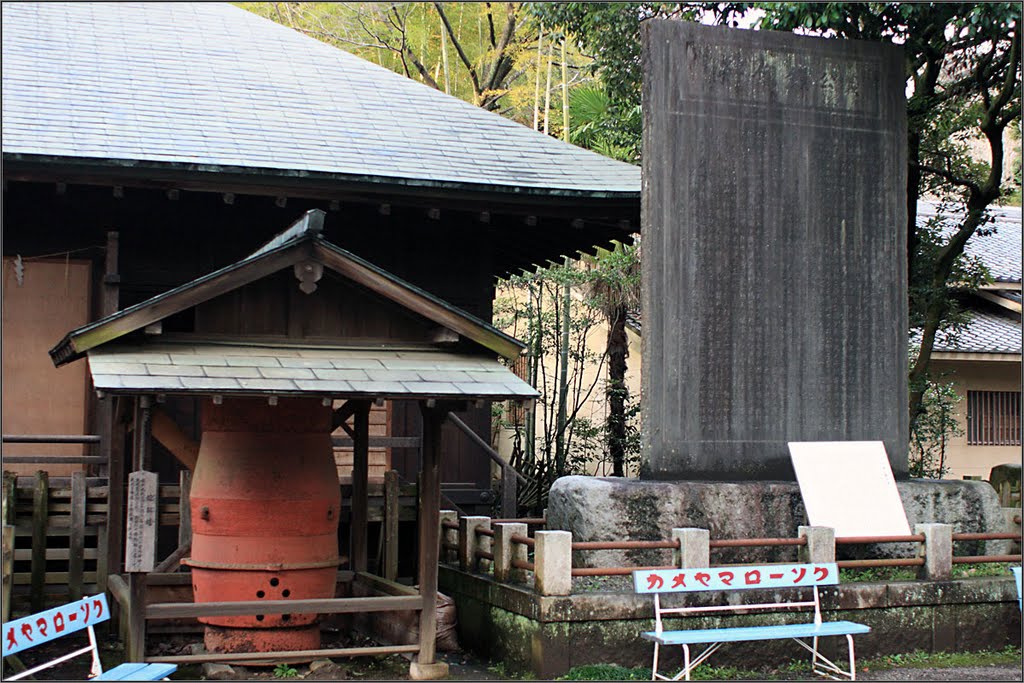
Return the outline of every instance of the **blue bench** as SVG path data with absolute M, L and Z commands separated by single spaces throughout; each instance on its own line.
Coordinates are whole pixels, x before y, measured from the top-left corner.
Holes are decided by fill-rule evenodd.
M 10 681 L 21 679 L 79 656 L 91 654 L 90 680 L 152 681 L 165 679 L 178 668 L 173 664 L 141 663 L 125 663 L 104 672 L 100 661 L 94 625 L 110 619 L 109 609 L 105 594 L 99 594 L 55 608 L 2 624 L 2 656 L 5 657 L 83 630 L 87 631 L 89 645 L 4 679 Z
M 793 639 L 812 654 L 812 668 L 816 674 L 827 678 L 855 680 L 856 672 L 853 636 L 869 632 L 869 626 L 847 621 L 822 622 L 818 586 L 836 585 L 839 581 L 837 564 L 832 563 L 822 564 L 783 564 L 633 571 L 635 593 L 654 595 L 655 630 L 643 633 L 641 637 L 654 642 L 652 680 L 689 680 L 693 669 L 705 661 L 725 643 L 785 639 Z M 717 612 L 778 612 L 782 610 L 813 608 L 813 620 L 809 622 L 762 626 L 697 629 L 665 630 L 663 620 L 665 615 L 683 616 L 713 614 Z M 662 608 L 660 595 L 666 593 L 748 590 L 755 589 L 794 589 L 806 594 L 809 590 L 813 599 L 801 601 Z M 849 670 L 844 670 L 823 655 L 818 648 L 819 637 L 845 636 L 848 644 Z M 664 646 L 681 646 L 683 650 L 683 668 L 674 678 L 661 674 L 658 669 L 660 647 Z M 691 658 L 690 645 L 708 645 L 698 656 Z

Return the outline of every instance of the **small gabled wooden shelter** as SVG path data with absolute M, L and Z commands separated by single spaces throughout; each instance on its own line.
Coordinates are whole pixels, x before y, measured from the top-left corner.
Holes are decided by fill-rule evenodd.
M 123 539 L 129 577 L 110 576 L 108 585 L 128 616 L 131 659 L 185 662 L 225 658 L 235 661 L 284 661 L 311 657 L 310 653 L 274 647 L 275 637 L 251 637 L 269 627 L 287 642 L 298 621 L 307 614 L 414 610 L 420 613 L 419 643 L 370 648 L 374 652 L 415 652 L 414 675 L 436 677 L 445 673 L 434 657 L 440 495 L 441 425 L 448 413 L 480 400 L 531 401 L 538 393 L 499 362 L 498 357 L 513 361 L 524 347 L 516 340 L 471 315 L 330 242 L 322 237 L 323 211 L 310 210 L 291 227 L 242 260 L 68 333 L 49 353 L 57 366 L 87 357 L 94 388 L 103 396 L 121 395 L 136 400 L 131 470 L 144 473 L 150 466 L 149 427 L 156 406 L 169 395 L 201 396 L 206 426 L 234 421 L 228 429 L 268 433 L 257 440 L 281 444 L 261 461 L 267 473 L 242 471 L 222 476 L 222 487 L 234 480 L 273 480 L 273 486 L 287 489 L 291 457 L 297 470 L 306 454 L 292 454 L 288 434 L 275 442 L 275 430 L 309 433 L 321 407 L 330 418 L 318 423 L 324 439 L 336 426 L 344 426 L 354 439 L 355 459 L 347 570 L 338 575 L 358 597 L 334 598 L 335 552 L 328 548 L 313 562 L 296 562 L 294 554 L 302 545 L 271 535 L 262 544 L 243 538 L 230 514 L 266 518 L 267 523 L 246 522 L 247 529 L 274 526 L 274 501 L 192 500 L 193 545 L 178 548 L 167 563 L 141 557 L 156 547 L 141 528 L 122 533 L 118 507 L 110 501 L 109 538 Z M 406 588 L 367 573 L 367 500 L 368 416 L 371 403 L 385 399 L 417 400 L 424 425 L 418 516 L 418 589 Z M 145 620 L 197 616 L 207 623 L 207 645 L 225 642 L 223 624 L 235 642 L 258 643 L 261 651 L 167 657 L 145 656 Z M 192 568 L 196 604 L 146 604 L 147 568 L 169 566 L 182 557 Z M 299 589 L 287 589 L 278 601 L 253 585 L 303 586 L 302 577 L 327 568 L 330 580 L 329 594 L 312 597 Z M 202 442 L 196 462 L 181 458 L 198 473 L 215 459 L 236 457 Z M 236 572 L 227 589 L 200 591 L 202 572 Z M 292 533 L 314 544 L 313 517 L 295 523 Z M 110 461 L 111 479 L 121 478 L 127 465 L 123 452 Z M 367 648 L 314 651 L 316 657 L 367 653 Z M 327 487 L 337 490 L 328 441 Z M 326 517 L 337 525 L 336 502 L 328 501 Z M 240 557 L 242 547 L 252 546 L 260 558 Z M 310 502 L 297 496 L 292 505 L 307 511 Z M 253 595 L 259 599 L 230 597 L 238 584 L 242 595 Z M 220 540 L 204 541 L 200 558 L 200 537 L 206 533 Z M 254 466 L 251 460 L 237 459 L 237 467 Z

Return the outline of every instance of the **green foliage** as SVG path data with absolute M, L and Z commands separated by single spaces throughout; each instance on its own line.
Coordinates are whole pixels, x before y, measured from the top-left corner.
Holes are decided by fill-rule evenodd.
M 612 158 L 631 163 L 637 163 L 639 159 L 639 130 L 642 123 L 641 111 L 639 105 L 628 108 L 620 114 L 613 110 L 611 100 L 606 90 L 599 85 L 584 85 L 576 88 L 570 92 L 570 119 L 571 123 L 570 142 Z
M 298 671 L 293 667 L 288 664 L 281 663 L 276 666 L 273 672 L 274 677 L 283 679 L 286 678 L 294 678 L 298 675 Z
M 916 580 L 917 572 L 914 568 L 906 567 L 869 567 L 853 569 L 845 568 L 840 569 L 840 583 L 864 582 L 866 583 L 879 582 L 910 581 Z
M 521 487 L 521 505 L 535 509 L 544 508 L 548 486 L 559 476 L 589 473 L 594 467 L 615 469 L 613 460 L 621 453 L 623 469 L 635 471 L 639 450 L 639 408 L 620 379 L 602 379 L 610 358 L 607 344 L 601 349 L 601 334 L 610 315 L 624 306 L 635 306 L 639 284 L 638 258 L 635 246 L 621 245 L 582 262 L 557 266 L 509 279 L 498 291 L 494 309 L 494 324 L 528 343 L 527 378 L 542 394 L 532 416 L 508 409 L 499 415 L 500 426 L 514 431 L 512 465 L 537 484 Z M 564 421 L 560 416 L 559 393 L 563 376 L 567 378 L 567 396 Z M 602 387 L 610 409 L 607 418 L 590 409 L 599 405 Z M 567 286 L 569 290 L 568 335 L 562 335 Z M 612 410 L 617 399 L 623 412 L 616 423 Z
M 957 420 L 956 407 L 961 400 L 954 383 L 945 383 L 930 381 L 924 393 L 923 409 L 914 423 L 911 435 L 909 459 L 909 473 L 911 477 L 941 479 L 948 471 L 945 461 L 946 451 L 950 439 L 960 436 L 964 433 Z

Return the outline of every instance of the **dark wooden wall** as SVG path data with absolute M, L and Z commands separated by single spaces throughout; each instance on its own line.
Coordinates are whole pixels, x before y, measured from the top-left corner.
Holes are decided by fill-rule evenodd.
M 28 256 L 72 252 L 74 257 L 94 259 L 94 288 L 101 287 L 107 231 L 119 232 L 120 307 L 129 306 L 245 257 L 310 208 L 324 208 L 324 201 L 290 199 L 280 208 L 273 196 L 235 195 L 230 205 L 219 192 L 182 192 L 172 201 L 164 191 L 126 187 L 116 195 L 111 187 L 69 184 L 59 190 L 54 183 L 8 181 L 4 195 L 3 254 Z M 342 210 L 327 212 L 325 238 L 484 320 L 491 320 L 495 275 L 495 255 L 489 227 L 467 215 L 452 212 L 435 221 L 424 210 L 394 206 L 383 215 L 379 204 L 345 204 Z M 477 497 L 490 487 L 489 459 L 461 434 L 445 428 L 443 482 L 474 482 Z M 421 427 L 418 407 L 400 402 L 394 412 L 394 436 L 419 436 Z M 420 321 L 366 321 L 366 327 L 352 330 L 358 336 L 385 332 L 422 333 Z M 394 449 L 393 462 L 404 478 L 414 482 L 419 466 L 417 449 Z M 470 409 L 462 417 L 486 439 L 489 433 L 490 413 L 488 406 Z M 366 294 L 326 277 L 320 284 L 366 308 Z M 177 399 L 173 410 L 185 430 L 195 434 L 194 408 L 187 399 Z M 310 336 L 326 335 L 338 321 L 321 308 Z M 222 325 L 238 319 L 238 298 L 210 305 L 221 306 Z M 39 353 L 46 353 L 59 339 L 39 340 Z M 246 323 L 274 326 L 274 311 L 265 312 L 265 320 Z M 293 282 L 283 290 L 298 291 Z

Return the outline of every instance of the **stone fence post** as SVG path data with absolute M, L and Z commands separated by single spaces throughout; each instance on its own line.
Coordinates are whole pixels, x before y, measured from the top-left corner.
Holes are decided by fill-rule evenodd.
M 925 535 L 925 541 L 919 548 L 918 557 L 924 557 L 924 565 L 920 568 L 918 576 L 920 579 L 933 580 L 948 580 L 951 576 L 952 568 L 953 546 L 952 536 L 953 530 L 952 525 L 935 523 L 915 524 L 915 533 Z
M 442 562 L 449 563 L 454 561 L 456 553 L 450 548 L 445 547 L 446 544 L 457 545 L 458 541 L 458 530 L 444 527 L 445 522 L 458 523 L 458 512 L 453 510 L 441 510 L 439 522 L 441 526 L 440 531 L 440 550 L 439 557 Z
M 495 535 L 493 539 L 494 569 L 494 577 L 497 582 L 514 582 L 521 583 L 525 581 L 525 570 L 512 567 L 511 563 L 513 559 L 527 561 L 528 557 L 528 549 L 526 545 L 513 543 L 511 539 L 513 535 L 528 536 L 528 528 L 526 524 L 520 523 L 494 523 L 493 528 Z
M 459 521 L 458 539 L 459 551 L 459 563 L 462 571 L 475 572 L 478 566 L 476 551 L 484 549 L 482 541 L 489 538 L 480 536 L 476 532 L 477 528 L 491 529 L 491 518 L 484 516 L 462 516 Z
M 835 542 L 835 530 L 830 527 L 808 526 L 800 525 L 798 529 L 798 536 L 807 540 L 806 546 L 799 546 L 798 555 L 800 562 L 809 563 L 832 563 L 836 561 Z
M 567 595 L 571 594 L 572 580 L 571 574 L 572 562 L 572 533 L 565 531 L 536 531 L 535 536 L 534 556 L 535 574 L 535 591 L 541 595 Z
M 701 568 L 710 566 L 709 530 L 698 528 L 673 528 L 671 532 L 671 540 L 679 544 L 677 548 L 673 548 L 673 565 L 682 568 Z

